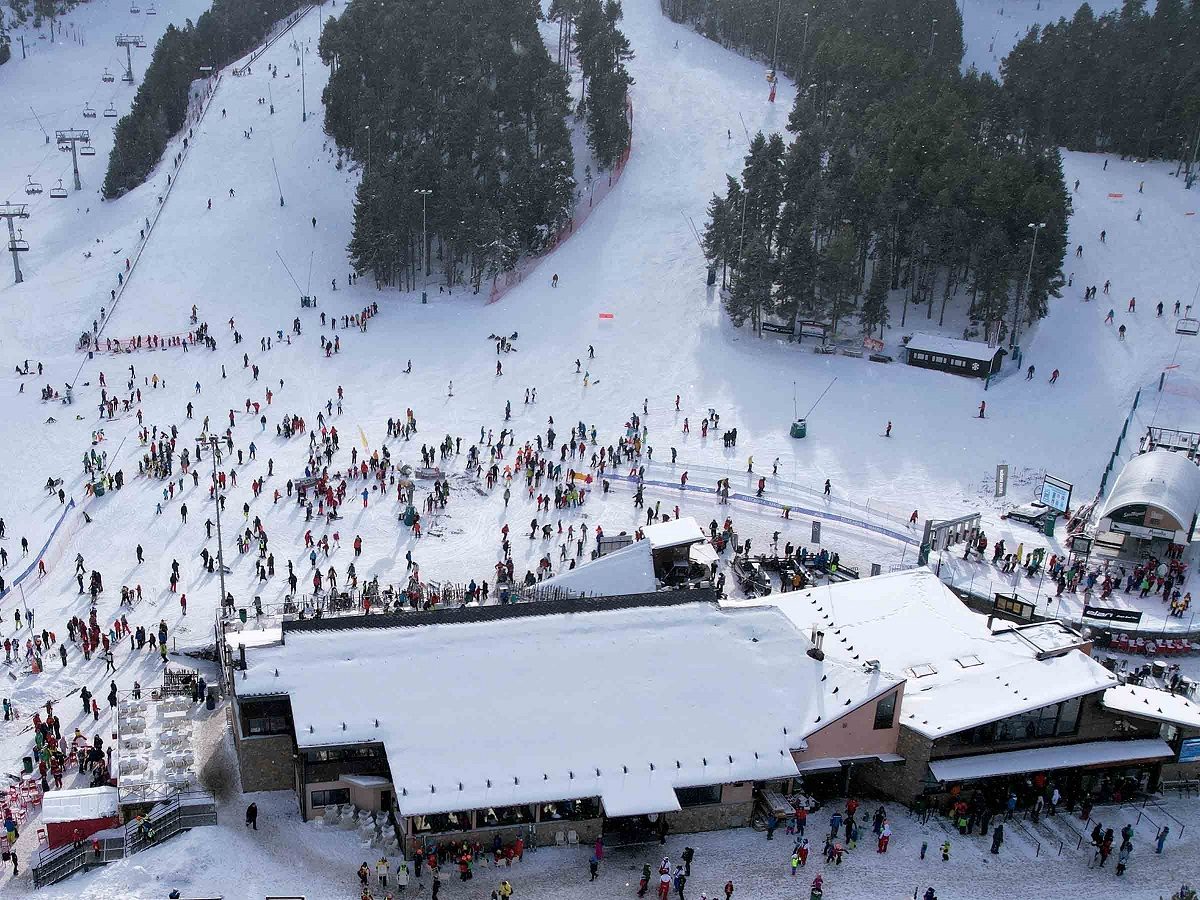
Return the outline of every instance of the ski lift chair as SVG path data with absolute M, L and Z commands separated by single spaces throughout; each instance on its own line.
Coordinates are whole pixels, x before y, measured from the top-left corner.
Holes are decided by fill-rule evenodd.
M 95 148 L 89 144 L 86 144 L 81 147 L 79 151 L 81 156 L 95 156 L 96 152 Z
M 118 116 L 114 103 L 110 102 L 109 106 L 104 112 L 104 116 L 108 118 L 114 118 Z
M 59 179 L 56 186 L 50 189 L 49 196 L 54 199 L 66 199 L 68 195 L 67 190 L 62 185 L 62 179 Z
M 41 184 L 33 181 L 31 176 L 27 176 L 27 184 L 25 187 L 25 191 L 27 195 L 35 195 L 43 193 L 43 189 Z
M 28 242 L 23 239 L 23 232 L 18 229 L 18 235 L 9 241 L 9 250 L 12 252 L 26 252 L 30 250 Z
M 143 49 L 147 47 L 147 43 L 143 40 L 141 40 L 137 42 L 136 47 L 141 48 Z
M 104 72 L 102 76 L 102 81 L 106 83 L 113 83 L 116 77 L 105 68 Z
M 97 111 L 93 108 L 89 106 L 91 105 L 85 102 L 85 106 L 83 110 L 83 117 L 86 118 L 93 119 L 97 117 Z
M 146 9 L 146 15 L 156 15 L 157 11 L 154 5 L 152 4 Z
M 137 14 L 141 12 L 140 7 L 135 4 L 131 5 L 130 10 L 130 14 Z

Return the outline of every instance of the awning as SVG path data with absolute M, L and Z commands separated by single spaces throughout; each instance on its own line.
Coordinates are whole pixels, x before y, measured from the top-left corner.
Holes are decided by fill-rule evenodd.
M 601 794 L 605 814 L 610 817 L 641 815 L 677 811 L 681 809 L 673 784 L 665 779 L 648 774 L 643 776 L 629 775 L 622 779 L 620 784 L 606 784 Z
M 935 779 L 945 782 L 966 781 L 988 777 L 1079 767 L 1153 761 L 1173 757 L 1175 753 L 1165 741 L 1157 738 L 1125 741 L 1106 741 L 978 755 L 930 762 L 929 767 Z
M 800 773 L 811 773 L 840 770 L 845 764 L 867 762 L 894 763 L 904 762 L 904 757 L 897 754 L 886 753 L 882 754 L 866 754 L 843 757 L 823 758 L 797 761 L 797 768 Z
M 339 781 L 361 788 L 376 788 L 391 787 L 392 783 L 390 779 L 380 776 L 358 775 L 340 775 Z

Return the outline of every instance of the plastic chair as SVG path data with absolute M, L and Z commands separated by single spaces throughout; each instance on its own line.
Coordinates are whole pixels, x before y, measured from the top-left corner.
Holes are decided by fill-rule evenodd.
M 569 844 L 574 845 L 578 844 L 579 840 L 577 832 L 574 830 L 569 830 L 567 834 L 567 839 Z
M 554 838 L 556 845 L 561 846 L 566 843 L 566 836 L 563 831 L 556 831 Z

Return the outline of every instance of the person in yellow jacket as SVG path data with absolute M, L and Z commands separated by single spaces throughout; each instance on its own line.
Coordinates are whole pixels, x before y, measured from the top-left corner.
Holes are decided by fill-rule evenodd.
M 509 900 L 513 893 L 513 889 L 511 885 L 506 879 L 500 882 L 498 890 L 500 900 Z

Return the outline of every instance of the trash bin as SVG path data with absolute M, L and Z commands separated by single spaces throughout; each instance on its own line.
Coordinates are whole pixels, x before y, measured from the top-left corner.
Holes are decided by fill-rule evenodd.
M 801 418 L 792 423 L 790 431 L 790 436 L 794 438 L 805 438 L 807 433 L 807 426 L 806 419 Z
M 33 770 L 33 759 L 30 755 L 23 757 L 23 770 L 25 774 L 32 774 Z
M 1044 522 L 1043 531 L 1044 535 L 1050 537 L 1054 536 L 1056 520 L 1057 516 L 1047 516 Z
M 212 685 L 208 685 L 206 693 L 205 704 L 207 710 L 214 710 L 217 704 L 218 695 L 216 686 Z
M 245 624 L 247 621 L 247 609 L 243 607 L 238 609 L 238 616 L 241 623 Z

